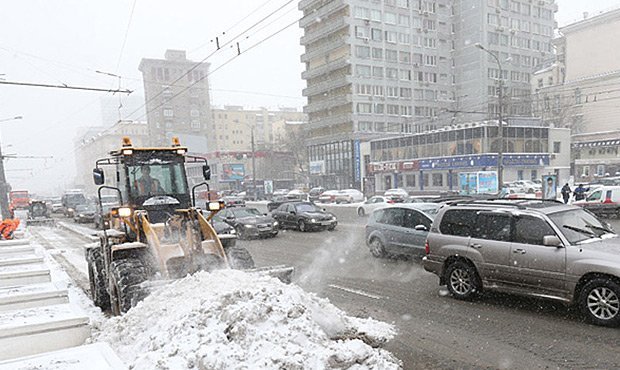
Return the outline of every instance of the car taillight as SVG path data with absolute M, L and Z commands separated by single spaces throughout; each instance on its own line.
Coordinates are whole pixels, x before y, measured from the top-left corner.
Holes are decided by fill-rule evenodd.
M 430 247 L 428 241 L 429 240 L 426 240 L 425 245 L 425 251 L 426 255 L 430 254 Z
M 387 203 L 393 204 L 394 202 L 395 204 L 394 200 L 388 200 Z

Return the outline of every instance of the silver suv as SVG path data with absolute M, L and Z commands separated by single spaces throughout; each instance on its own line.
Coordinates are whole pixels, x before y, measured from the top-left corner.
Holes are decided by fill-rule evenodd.
M 620 322 L 620 239 L 607 224 L 603 223 L 590 213 L 580 208 L 553 201 L 529 200 L 512 200 L 470 201 L 442 208 L 434 220 L 427 238 L 424 269 L 439 276 L 441 285 L 446 285 L 452 296 L 459 299 L 471 299 L 484 290 L 492 290 L 557 299 L 569 304 L 576 304 L 591 322 L 605 326 L 618 326 Z

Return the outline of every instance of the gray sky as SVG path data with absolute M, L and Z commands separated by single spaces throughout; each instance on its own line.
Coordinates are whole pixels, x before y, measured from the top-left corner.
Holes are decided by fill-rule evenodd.
M 167 48 L 187 50 L 189 59 L 200 61 L 214 51 L 213 37 L 219 36 L 221 44 L 226 42 L 287 2 L 283 0 L 264 0 L 192 1 L 136 0 L 132 15 L 133 0 L 86 1 L 82 0 L 31 0 L 5 1 L 0 6 L 3 17 L 0 30 L 0 77 L 7 80 L 110 88 L 118 85 L 118 80 L 93 72 L 99 70 L 123 75 L 122 85 L 142 95 L 141 75 L 137 68 L 142 57 L 162 58 Z M 101 124 L 100 99 L 106 93 L 86 92 L 0 85 L 0 119 L 23 114 L 24 120 L 0 123 L 0 138 L 4 152 L 38 156 L 53 155 L 54 159 L 40 160 L 11 159 L 6 162 L 8 180 L 15 189 L 23 188 L 39 192 L 60 192 L 63 187 L 71 185 L 75 172 L 73 158 L 73 142 L 77 127 Z M 210 77 L 212 103 L 216 105 L 232 104 L 253 107 L 303 106 L 300 55 L 304 50 L 298 45 L 302 32 L 296 24 L 213 72 Z M 237 40 L 244 50 L 299 18 L 298 1 L 292 1 L 279 12 Z M 557 0 L 559 8 L 556 18 L 561 26 L 581 18 L 584 11 L 594 14 L 620 4 L 620 0 Z M 223 48 L 208 59 L 213 71 L 236 54 L 235 48 Z

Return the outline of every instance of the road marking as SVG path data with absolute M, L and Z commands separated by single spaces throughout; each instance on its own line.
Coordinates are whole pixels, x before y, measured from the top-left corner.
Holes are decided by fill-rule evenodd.
M 380 296 L 375 295 L 359 290 L 344 287 L 332 284 L 328 285 L 328 287 L 329 287 L 347 292 L 355 294 L 374 299 L 382 299 L 382 297 Z

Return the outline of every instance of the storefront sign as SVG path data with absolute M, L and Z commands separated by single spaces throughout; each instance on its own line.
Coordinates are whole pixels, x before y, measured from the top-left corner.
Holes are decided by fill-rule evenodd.
M 325 162 L 324 160 L 320 160 L 318 161 L 310 161 L 309 166 L 309 171 L 311 175 L 320 175 L 325 174 Z

